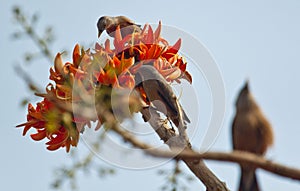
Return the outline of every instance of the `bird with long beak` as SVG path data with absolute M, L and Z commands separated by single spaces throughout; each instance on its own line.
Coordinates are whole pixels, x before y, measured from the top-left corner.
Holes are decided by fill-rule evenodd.
M 119 16 L 113 17 L 107 16 L 104 16 L 100 17 L 97 23 L 98 33 L 98 38 L 99 38 L 105 29 L 109 36 L 114 37 L 114 34 L 118 26 L 120 27 L 121 33 L 121 34 L 123 38 L 129 34 L 131 34 L 137 32 L 141 32 L 141 26 L 134 23 L 134 21 L 133 21 L 128 18 L 124 16 Z
M 249 89 L 248 80 L 240 91 L 239 95 L 236 102 L 236 113 L 233 121 L 232 128 L 232 135 L 233 149 L 238 150 L 250 152 L 259 155 L 264 155 L 266 152 L 268 147 L 273 144 L 273 133 L 271 125 L 264 115 L 254 98 Z M 239 191 L 258 191 L 260 190 L 255 172 L 255 167 L 248 164 L 241 164 L 241 176 L 240 180 Z
M 165 115 L 175 124 L 178 129 L 179 133 L 182 137 L 186 138 L 186 122 L 191 123 L 188 117 L 182 108 L 181 104 L 180 104 L 178 99 L 172 90 L 171 86 L 167 82 L 163 76 L 151 65 L 142 65 L 137 71 L 135 78 L 136 84 L 141 86 L 143 89 L 149 102 L 153 105 L 155 109 Z

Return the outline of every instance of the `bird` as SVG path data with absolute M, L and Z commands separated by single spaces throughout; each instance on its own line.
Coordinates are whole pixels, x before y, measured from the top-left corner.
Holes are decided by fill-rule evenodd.
M 174 93 L 171 87 L 165 79 L 157 70 L 154 66 L 150 65 L 142 65 L 137 71 L 135 76 L 135 80 L 136 84 L 141 86 L 146 95 L 146 97 L 150 103 L 154 106 L 156 110 L 162 113 L 167 116 L 167 118 L 171 120 L 176 126 L 178 128 L 179 134 L 186 138 L 185 130 L 186 128 L 186 122 L 190 123 L 190 120 L 180 104 L 178 99 Z
M 123 38 L 129 34 L 131 34 L 135 32 L 141 32 L 141 25 L 135 24 L 134 21 L 133 21 L 128 18 L 124 16 L 118 16 L 114 17 L 108 16 L 104 16 L 100 17 L 97 23 L 98 33 L 98 38 L 99 38 L 105 29 L 109 36 L 113 37 L 115 36 L 114 33 L 116 30 L 118 26 L 120 26 L 122 38 Z
M 273 144 L 274 138 L 272 127 L 270 123 L 265 116 L 259 106 L 256 102 L 253 95 L 250 91 L 248 79 L 245 84 L 241 89 L 238 96 L 235 104 L 236 110 L 235 116 L 232 125 L 232 141 L 234 150 L 246 151 L 262 156 L 266 153 L 267 149 Z M 239 191 L 259 191 L 260 189 L 255 171 L 255 167 L 247 164 L 240 164 L 241 172 L 240 182 L 239 187 Z

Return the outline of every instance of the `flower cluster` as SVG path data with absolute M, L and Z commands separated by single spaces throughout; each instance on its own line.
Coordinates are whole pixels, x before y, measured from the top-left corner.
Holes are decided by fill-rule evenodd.
M 46 94 L 36 94 L 42 96 L 43 100 L 35 107 L 31 104 L 28 105 L 27 122 L 19 125 L 16 127 L 24 127 L 23 136 L 32 128 L 36 130 L 36 133 L 30 135 L 32 139 L 38 141 L 44 139 L 49 139 L 46 143 L 48 150 L 56 150 L 61 147 L 66 147 L 67 153 L 71 146 L 77 146 L 80 134 L 85 126 L 90 126 L 91 122 L 98 122 L 96 129 L 106 122 L 106 118 L 103 115 L 103 110 L 112 112 L 110 101 L 110 93 L 112 88 L 133 90 L 135 87 L 135 81 L 134 77 L 138 68 L 144 64 L 150 64 L 154 66 L 169 83 L 175 81 L 180 83 L 180 79 L 187 79 L 191 84 L 192 80 L 190 75 L 186 70 L 186 63 L 183 58 L 178 54 L 181 44 L 180 38 L 173 46 L 169 45 L 167 41 L 161 37 L 161 22 L 154 32 L 150 25 L 145 25 L 142 32 L 130 34 L 122 38 L 121 32 L 119 27 L 117 27 L 113 41 L 113 48 L 111 48 L 111 42 L 108 38 L 103 45 L 96 43 L 94 51 L 80 49 L 79 45 L 76 45 L 73 51 L 73 61 L 64 63 L 59 52 L 54 59 L 54 66 L 50 70 L 50 78 L 54 83 L 50 83 L 46 88 Z M 93 104 L 102 109 L 97 110 L 97 115 L 90 115 L 88 111 L 83 112 L 83 106 Z M 136 88 L 141 94 L 145 101 L 146 96 L 141 89 Z M 95 102 L 87 101 L 92 99 L 97 101 Z M 75 111 L 79 106 L 80 112 Z M 134 107 L 133 101 L 131 106 Z
M 56 86 L 49 84 L 46 88 L 46 94 L 37 94 L 45 98 L 41 102 L 37 103 L 36 107 L 29 103 L 28 107 L 27 122 L 19 125 L 17 127 L 24 126 L 23 135 L 25 135 L 30 128 L 36 128 L 37 133 L 31 135 L 31 139 L 38 141 L 46 138 L 49 140 L 46 144 L 48 150 L 55 150 L 61 147 L 66 147 L 67 152 L 69 151 L 71 146 L 76 146 L 79 139 L 79 131 L 77 127 L 86 125 L 90 125 L 90 120 L 85 118 L 75 117 L 70 106 L 72 101 L 75 101 L 81 99 L 78 97 L 74 97 L 72 88 L 75 83 L 82 82 L 86 77 L 86 73 L 79 68 L 79 63 L 85 58 L 85 54 L 81 55 L 79 46 L 76 45 L 73 52 L 73 63 L 63 63 L 60 52 L 55 56 L 54 67 L 50 69 L 50 79 L 54 81 Z M 79 86 L 83 89 L 88 90 L 93 88 L 86 86 Z
M 100 46 L 97 42 L 95 47 L 96 51 L 104 51 L 113 57 L 124 58 L 124 55 L 129 58 L 134 58 L 134 65 L 131 69 L 130 72 L 134 74 L 138 67 L 144 64 L 151 64 L 164 76 L 167 81 L 172 82 L 175 80 L 176 82 L 180 83 L 180 78 L 185 79 L 191 83 L 192 81 L 191 75 L 186 71 L 186 63 L 183 58 L 183 57 L 178 54 L 181 44 L 181 38 L 172 46 L 160 35 L 162 26 L 160 22 L 157 28 L 154 32 L 151 26 L 147 24 L 144 27 L 141 33 L 136 33 L 130 34 L 123 38 L 119 27 L 116 28 L 114 42 L 113 40 L 114 49 L 109 48 L 111 47 L 109 38 L 105 42 L 104 46 Z

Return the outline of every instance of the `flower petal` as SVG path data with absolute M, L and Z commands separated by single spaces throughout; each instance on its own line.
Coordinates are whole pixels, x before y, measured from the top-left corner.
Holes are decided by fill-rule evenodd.
M 59 74 L 63 74 L 63 70 L 64 66 L 61 56 L 60 52 L 59 54 L 58 52 L 57 54 L 54 61 L 54 65 L 55 71 L 59 73 Z
M 76 44 L 73 51 L 73 62 L 75 67 L 78 68 L 79 65 L 81 61 L 80 48 L 79 44 Z
M 46 136 L 46 130 L 39 130 L 36 134 L 32 134 L 30 135 L 33 140 L 38 141 L 39 141 L 45 138 Z
M 149 24 L 148 31 L 148 32 L 144 42 L 146 45 L 152 45 L 154 41 L 153 40 L 153 31 L 151 26 Z
M 172 57 L 176 54 L 177 54 L 177 53 L 181 46 L 181 38 L 179 38 L 177 42 L 166 51 L 162 56 L 166 58 L 167 59 L 168 59 Z
M 160 20 L 159 23 L 159 24 L 156 30 L 155 29 L 154 37 L 155 41 L 159 41 L 158 40 L 160 36 L 161 30 L 161 25 L 162 27 L 161 22 Z

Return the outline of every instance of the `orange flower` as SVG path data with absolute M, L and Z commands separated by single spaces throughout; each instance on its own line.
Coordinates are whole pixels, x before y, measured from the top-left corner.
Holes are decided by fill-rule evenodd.
M 97 77 L 98 75 L 98 83 L 99 82 L 102 84 L 106 85 L 110 85 L 117 86 L 118 82 L 117 76 L 114 70 L 109 70 L 105 71 L 101 68 L 99 73 L 97 74 L 99 75 L 96 74 Z
M 121 32 L 118 26 L 115 32 L 115 37 L 113 42 L 115 49 L 110 49 L 110 42 L 107 38 L 104 47 L 96 43 L 95 47 L 96 51 L 105 51 L 109 55 L 115 57 L 115 55 L 119 58 L 125 55 L 128 58 L 134 58 L 135 66 L 130 71 L 134 73 L 140 65 L 136 66 L 138 62 L 144 62 L 141 64 L 148 64 L 154 61 L 154 65 L 159 72 L 166 78 L 166 80 L 171 82 L 176 81 L 180 84 L 180 79 L 185 79 L 192 84 L 192 79 L 190 74 L 186 70 L 186 63 L 181 56 L 179 56 L 178 52 L 181 46 L 181 38 L 172 46 L 169 45 L 167 41 L 160 36 L 162 26 L 160 22 L 154 33 L 150 25 L 145 25 L 141 33 L 130 34 L 122 38 Z
M 130 71 L 127 70 L 134 64 L 134 58 L 131 58 L 133 57 L 127 59 L 124 57 L 124 53 L 123 53 L 120 60 L 116 55 L 112 58 L 110 58 L 104 68 L 100 68 L 100 71 L 97 73 L 96 71 L 96 76 L 98 76 L 98 82 L 105 85 L 111 85 L 114 87 L 124 87 L 131 88 L 131 90 L 134 86 L 134 82 L 133 77 L 129 77 L 131 75 L 127 75 L 128 77 L 124 78 L 124 74 Z M 127 82 L 123 81 L 125 80 L 130 80 Z M 122 81 L 121 82 L 118 80 L 122 79 Z
M 19 125 L 16 127 L 20 127 L 24 126 L 23 136 L 27 133 L 29 129 L 34 128 L 36 129 L 37 133 L 30 135 L 33 140 L 39 141 L 45 138 L 49 140 L 46 144 L 48 150 L 55 150 L 61 147 L 66 147 L 66 151 L 68 152 L 71 146 L 76 146 L 78 142 L 79 136 L 76 126 L 72 123 L 68 122 L 69 119 L 66 119 L 66 116 L 71 116 L 71 114 L 65 111 L 62 111 L 56 108 L 54 104 L 47 99 L 45 97 L 42 102 L 39 102 L 35 109 L 30 103 L 28 106 L 27 122 Z
M 30 135 L 33 140 L 38 141 L 46 138 L 49 140 L 46 144 L 48 150 L 55 150 L 61 147 L 66 147 L 67 152 L 69 151 L 71 146 L 76 146 L 79 139 L 79 133 L 84 125 L 89 125 L 91 120 L 96 120 L 94 119 L 87 119 L 80 116 L 73 117 L 73 113 L 65 108 L 61 108 L 62 104 L 57 101 L 61 100 L 63 104 L 71 108 L 72 101 L 80 101 L 81 97 L 78 95 L 73 96 L 73 86 L 75 82 L 80 92 L 86 93 L 92 90 L 92 84 L 84 85 L 82 84 L 89 79 L 87 73 L 80 68 L 85 67 L 90 63 L 88 56 L 88 51 L 80 53 L 79 45 L 76 45 L 73 52 L 73 63 L 67 62 L 68 63 L 63 63 L 60 52 L 57 54 L 54 61 L 54 67 L 50 69 L 50 79 L 54 81 L 56 85 L 49 84 L 46 89 L 47 94 L 38 94 L 44 98 L 43 101 L 39 102 L 35 109 L 30 103 L 28 106 L 27 122 L 19 125 L 16 127 L 20 127 L 24 126 L 23 135 L 25 135 L 30 128 L 35 128 L 37 132 Z M 76 124 L 80 127 L 77 130 Z

